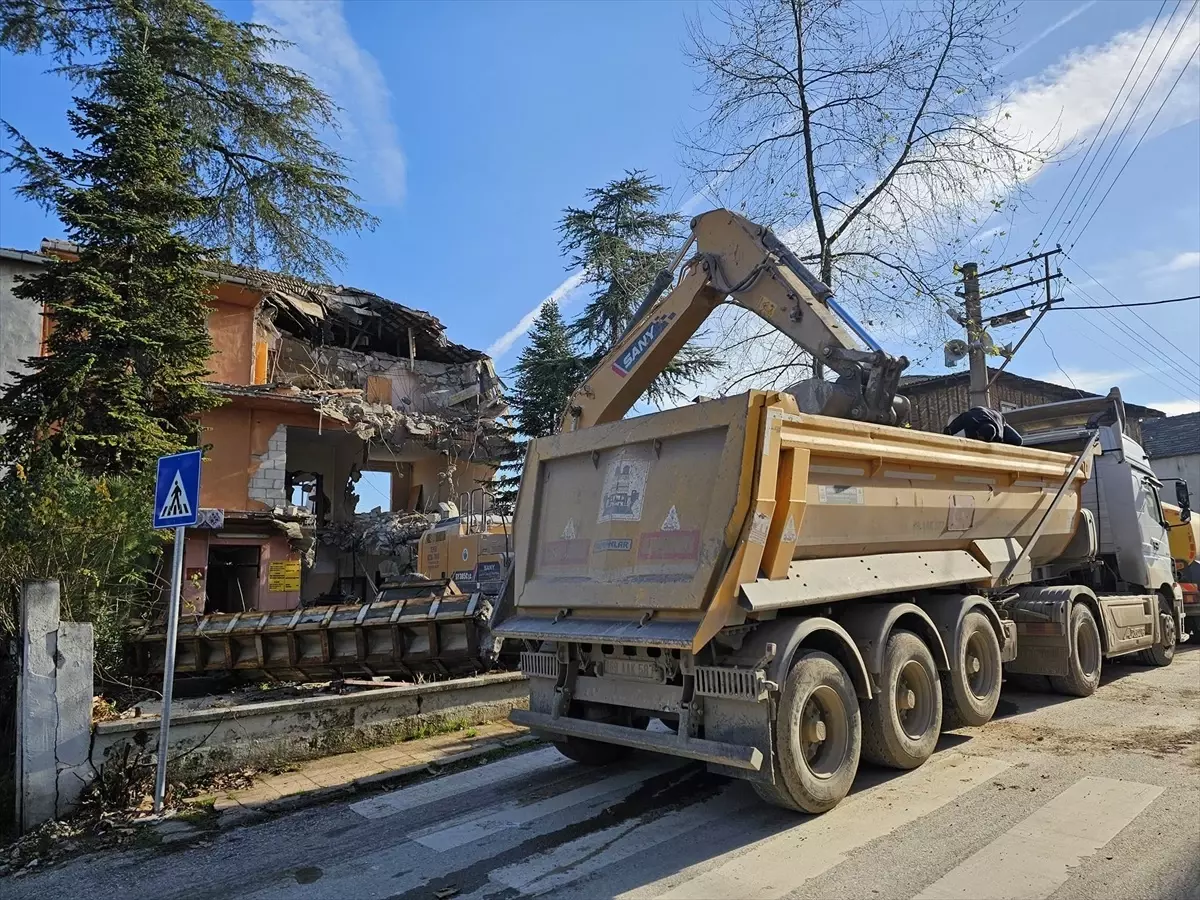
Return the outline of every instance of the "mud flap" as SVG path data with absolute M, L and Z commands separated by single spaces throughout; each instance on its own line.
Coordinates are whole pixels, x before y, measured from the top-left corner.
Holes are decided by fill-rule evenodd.
M 762 753 L 762 764 L 756 771 L 715 763 L 708 763 L 708 771 L 748 781 L 757 781 L 771 784 L 774 780 L 774 749 L 772 727 L 774 698 L 756 702 L 705 696 L 703 706 L 704 735 L 706 739 L 723 743 L 757 748 Z

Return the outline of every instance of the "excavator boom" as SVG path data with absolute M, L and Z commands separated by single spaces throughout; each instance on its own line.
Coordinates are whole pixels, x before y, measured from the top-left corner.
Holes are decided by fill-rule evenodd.
M 628 330 L 571 397 L 560 430 L 567 431 L 621 419 L 716 308 L 728 298 L 770 323 L 838 375 L 836 382 L 814 379 L 789 387 L 802 411 L 893 425 L 907 417 L 907 402 L 895 396 L 900 375 L 909 361 L 890 356 L 834 302 L 830 289 L 810 273 L 770 230 L 728 210 L 717 209 L 697 216 L 691 222 L 691 238 L 675 264 L 694 243 L 697 252 L 685 263 L 677 285 L 659 301 L 674 269 L 664 270 Z M 857 345 L 851 331 L 868 347 L 864 350 Z

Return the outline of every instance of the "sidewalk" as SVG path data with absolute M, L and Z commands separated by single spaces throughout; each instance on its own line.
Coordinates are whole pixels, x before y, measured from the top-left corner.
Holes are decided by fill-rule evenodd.
M 264 776 L 249 788 L 189 799 L 184 803 L 207 806 L 220 813 L 290 807 L 326 795 L 331 795 L 399 778 L 537 740 L 524 728 L 502 720 L 467 728 L 461 731 L 302 762 L 283 773 Z

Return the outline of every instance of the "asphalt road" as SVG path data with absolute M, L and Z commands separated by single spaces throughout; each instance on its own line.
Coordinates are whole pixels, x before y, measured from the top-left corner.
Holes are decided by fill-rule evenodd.
M 697 766 L 648 756 L 603 771 L 579 767 L 545 747 L 483 767 L 345 804 L 319 807 L 167 848 L 84 857 L 40 874 L 0 882 L 4 897 L 171 898 L 515 898 L 542 894 L 566 898 L 954 898 L 1200 898 L 1200 648 L 1181 649 L 1172 666 L 1163 670 L 1108 662 L 1103 687 L 1087 700 L 1006 691 L 996 720 L 984 727 L 945 735 L 936 755 L 919 770 L 902 774 L 864 767 L 852 795 L 833 811 L 817 818 L 794 815 L 762 804 L 748 786 L 708 774 Z

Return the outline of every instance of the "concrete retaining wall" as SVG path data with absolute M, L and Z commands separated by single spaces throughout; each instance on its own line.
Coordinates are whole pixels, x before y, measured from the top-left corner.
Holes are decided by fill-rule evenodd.
M 521 673 L 496 673 L 476 677 L 417 685 L 373 689 L 348 695 L 326 695 L 172 714 L 171 725 L 169 777 L 175 778 L 239 768 L 261 768 L 403 740 L 425 728 L 448 722 L 475 724 L 504 718 L 512 708 L 528 706 L 528 685 Z M 153 760 L 159 725 L 158 715 L 97 723 L 90 760 L 98 768 L 128 748 L 145 748 Z
M 60 590 L 58 581 L 31 581 L 24 584 L 21 602 L 21 667 L 18 673 L 16 713 L 16 826 L 21 833 L 68 812 L 91 779 L 88 752 L 92 700 L 93 636 L 92 624 L 60 622 Z

